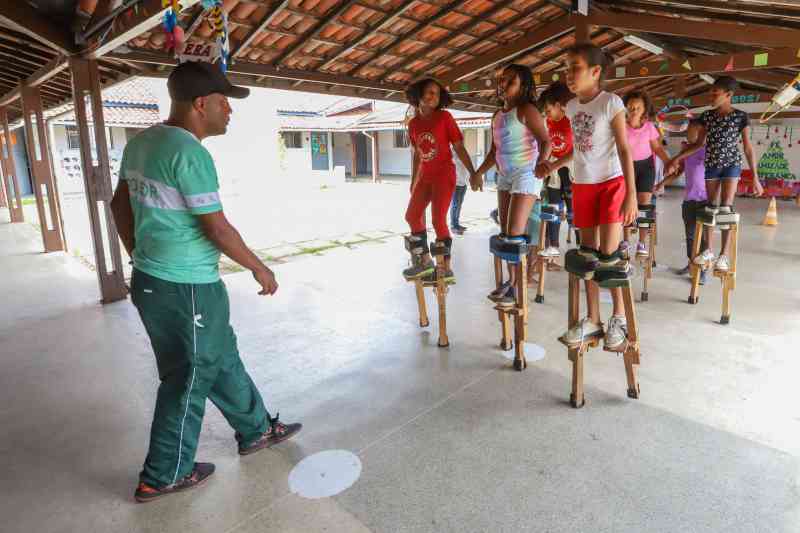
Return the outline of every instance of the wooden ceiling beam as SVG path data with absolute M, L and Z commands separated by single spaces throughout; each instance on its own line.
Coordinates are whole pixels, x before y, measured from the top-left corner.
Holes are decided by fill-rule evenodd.
M 54 23 L 26 2 L 19 0 L 5 1 L 0 4 L 0 25 L 7 26 L 45 45 L 58 53 L 67 54 L 75 51 L 75 45 L 73 36 L 67 29 Z
M 492 16 L 507 8 L 511 1 L 505 1 L 497 4 L 483 13 L 479 16 L 473 16 L 470 21 L 463 26 L 452 30 L 445 36 L 430 43 L 418 51 L 413 53 L 396 65 L 391 65 L 391 69 L 402 69 L 423 58 L 428 54 L 435 50 L 440 46 L 458 36 L 458 34 L 467 34 L 481 24 L 488 22 L 498 26 L 499 24 L 490 20 Z M 533 10 L 538 10 L 544 2 L 534 4 Z M 385 79 L 392 74 L 389 70 L 379 79 Z
M 796 47 L 800 39 L 800 31 L 787 29 L 777 26 L 739 25 L 708 21 L 701 22 L 688 20 L 678 17 L 668 17 L 633 13 L 605 12 L 591 11 L 588 17 L 591 24 L 623 30 L 696 38 L 748 45 L 757 45 L 765 47 Z
M 290 4 L 290 0 L 283 0 L 271 6 L 263 18 L 246 36 L 236 47 L 231 53 L 230 56 L 232 60 L 238 57 L 252 42 L 259 34 L 267 28 L 282 11 L 284 9 Z
M 472 76 L 505 61 L 509 58 L 542 45 L 573 30 L 573 23 L 570 16 L 565 15 L 556 19 L 548 21 L 538 26 L 511 43 L 494 49 L 474 59 L 461 64 L 449 71 L 443 76 L 446 81 L 452 82 Z
M 378 11 L 384 14 L 384 19 L 372 27 L 351 43 L 337 52 L 321 65 L 319 69 L 323 70 L 328 69 L 332 64 L 338 61 L 343 56 L 355 50 L 365 42 L 375 35 L 377 31 L 394 22 L 406 11 L 414 6 L 415 2 L 403 2 L 400 6 L 391 11 Z M 371 6 L 369 9 L 373 9 Z
M 307 44 L 309 40 L 318 36 L 330 22 L 334 21 L 352 6 L 356 0 L 345 0 L 342 4 L 330 11 L 316 22 L 309 31 L 302 35 L 298 35 L 298 40 L 294 43 L 286 48 L 280 55 L 272 60 L 272 66 L 279 66 L 294 53 Z

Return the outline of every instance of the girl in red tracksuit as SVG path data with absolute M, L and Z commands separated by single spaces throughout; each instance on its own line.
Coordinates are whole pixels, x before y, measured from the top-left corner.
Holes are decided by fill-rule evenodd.
M 416 110 L 416 115 L 408 124 L 409 137 L 413 148 L 411 195 L 405 217 L 411 229 L 411 235 L 408 239 L 412 256 L 412 266 L 402 272 L 408 280 L 434 275 L 434 266 L 428 249 L 425 216 L 427 205 L 432 204 L 432 221 L 438 242 L 444 243 L 449 251 L 452 241 L 446 217 L 456 184 L 456 173 L 451 146 L 471 176 L 475 174 L 473 164 L 463 144 L 463 137 L 451 114 L 444 109 L 452 103 L 452 98 L 444 87 L 437 81 L 430 77 L 411 83 L 406 92 L 408 102 Z M 453 277 L 448 253 L 446 257 L 446 266 L 448 282 Z

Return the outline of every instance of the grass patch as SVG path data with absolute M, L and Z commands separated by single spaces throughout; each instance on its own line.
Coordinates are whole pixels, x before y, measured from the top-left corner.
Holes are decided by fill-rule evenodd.
M 331 249 L 336 248 L 340 246 L 340 244 L 333 244 L 329 245 L 317 247 L 307 248 L 301 248 L 299 253 L 293 255 L 315 254 Z

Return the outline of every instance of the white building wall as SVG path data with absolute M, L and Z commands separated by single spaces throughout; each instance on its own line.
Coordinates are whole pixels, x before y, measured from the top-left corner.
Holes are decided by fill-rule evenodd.
M 349 133 L 333 133 L 333 140 L 334 145 L 333 150 L 333 163 L 334 167 L 341 166 L 345 167 L 347 173 L 351 173 L 352 159 L 352 143 Z
M 379 164 L 380 168 L 379 170 L 382 175 L 389 175 L 410 176 L 411 172 L 412 151 L 412 147 L 404 147 L 396 148 L 394 145 L 394 130 L 379 131 Z

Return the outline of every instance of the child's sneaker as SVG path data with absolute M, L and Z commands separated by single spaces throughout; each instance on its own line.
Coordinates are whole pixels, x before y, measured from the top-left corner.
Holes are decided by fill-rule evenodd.
M 612 316 L 609 321 L 605 336 L 605 341 L 604 345 L 606 349 L 613 350 L 620 348 L 627 339 L 627 327 L 625 317 L 617 316 Z
M 496 301 L 497 304 L 503 306 L 513 306 L 516 302 L 516 292 L 515 287 L 509 285 L 505 291 L 500 295 Z
M 715 257 L 713 251 L 709 249 L 706 249 L 700 254 L 694 258 L 693 262 L 698 265 L 704 265 L 714 260 Z
M 435 271 L 435 264 L 431 261 L 426 263 L 421 262 L 408 268 L 403 271 L 403 276 L 408 280 L 414 280 L 425 276 Z
M 587 316 L 579 322 L 565 333 L 562 338 L 565 343 L 571 346 L 578 345 L 585 341 L 594 337 L 599 337 L 603 335 L 603 330 L 602 325 L 591 322 Z
M 676 270 L 676 275 L 682 276 L 687 275 L 689 274 L 690 270 L 690 266 L 688 263 L 685 267 L 677 271 Z
M 639 242 L 637 245 L 636 251 L 636 255 L 640 257 L 647 257 L 649 254 L 647 249 L 645 243 Z
M 545 257 L 559 257 L 560 255 L 560 249 L 554 246 L 550 246 L 545 249 L 540 255 L 544 256 Z
M 139 483 L 134 495 L 135 500 L 140 503 L 146 503 L 172 493 L 188 490 L 196 487 L 204 483 L 215 471 L 215 465 L 210 463 L 195 463 L 192 471 L 175 483 L 161 488 L 155 488 L 143 482 Z
M 506 281 L 488 295 L 488 299 L 496 303 L 503 297 L 506 292 L 511 286 L 510 282 Z
M 422 281 L 425 283 L 436 283 L 438 279 L 438 271 L 434 270 L 433 272 L 422 277 Z M 445 283 L 450 285 L 455 284 L 455 278 L 454 274 L 452 270 L 447 270 L 444 277 Z
M 715 270 L 721 272 L 728 272 L 730 269 L 730 265 L 729 258 L 725 255 L 720 255 L 715 264 Z
M 630 256 L 630 245 L 628 241 L 624 240 L 619 243 L 620 244 L 618 248 L 619 253 L 622 258 L 627 260 Z

